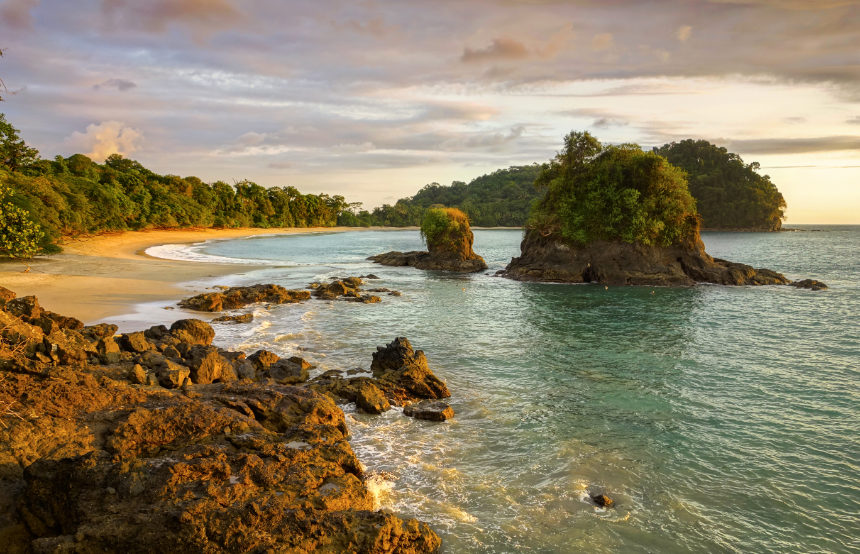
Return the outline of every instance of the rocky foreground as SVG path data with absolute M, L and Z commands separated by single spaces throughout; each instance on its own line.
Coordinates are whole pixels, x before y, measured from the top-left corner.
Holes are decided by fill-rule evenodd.
M 264 350 L 248 356 L 212 346 L 214 330 L 205 322 L 191 318 L 133 333 L 116 335 L 116 325 L 84 326 L 80 321 L 44 310 L 34 297 L 19 298 L 0 286 L 0 543 L 4 552 L 434 552 L 441 540 L 426 524 L 377 510 L 360 464 L 350 446 L 344 415 L 335 402 L 354 401 L 364 412 L 379 413 L 393 405 L 410 406 L 413 416 L 441 420 L 454 414 L 441 399 L 450 395 L 447 388 L 427 367 L 426 357 L 402 337 L 376 351 L 369 375 L 351 378 L 334 371 L 308 381 L 309 364 L 300 358 L 283 359 Z
M 810 279 L 792 282 L 783 275 L 774 271 L 714 258 L 708 255 L 701 240 L 697 240 L 695 245 L 677 245 L 668 247 L 648 246 L 621 242 L 599 241 L 583 246 L 574 246 L 552 237 L 544 237 L 533 231 L 527 233 L 521 245 L 521 256 L 512 259 L 510 263 L 500 274 L 515 280 L 572 283 L 600 283 L 611 285 L 684 286 L 700 283 L 710 283 L 726 285 L 789 285 L 816 290 L 827 289 L 826 284 Z

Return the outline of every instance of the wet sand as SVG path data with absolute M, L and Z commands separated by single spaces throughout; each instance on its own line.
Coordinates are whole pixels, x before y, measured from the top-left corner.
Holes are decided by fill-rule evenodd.
M 248 264 L 206 263 L 157 259 L 143 253 L 149 247 L 164 244 L 194 243 L 214 239 L 226 239 L 269 234 L 291 234 L 321 232 L 339 232 L 360 229 L 344 227 L 319 228 L 239 229 L 195 229 L 134 231 L 99 235 L 78 239 L 70 239 L 62 244 L 63 253 L 35 258 L 29 262 L 29 272 L 22 262 L 8 261 L 0 262 L 0 285 L 16 292 L 18 296 L 37 295 L 41 305 L 52 311 L 76 317 L 89 324 L 107 317 L 128 313 L 135 304 L 178 298 L 187 292 L 179 284 L 187 281 L 253 270 L 259 268 Z

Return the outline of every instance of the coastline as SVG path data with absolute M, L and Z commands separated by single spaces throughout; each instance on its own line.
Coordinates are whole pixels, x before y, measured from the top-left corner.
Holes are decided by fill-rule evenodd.
M 35 295 L 47 309 L 78 318 L 88 324 L 129 312 L 137 304 L 178 298 L 186 292 L 178 284 L 202 278 L 219 276 L 266 267 L 236 263 L 206 263 L 163 259 L 147 255 L 145 249 L 165 244 L 190 244 L 209 240 L 234 239 L 255 236 L 338 232 L 381 229 L 357 227 L 314 227 L 308 228 L 175 229 L 171 230 L 127 231 L 66 240 L 62 253 L 38 257 L 29 261 L 30 270 L 25 272 L 27 264 L 17 261 L 0 262 L 0 285 L 15 291 L 20 296 Z

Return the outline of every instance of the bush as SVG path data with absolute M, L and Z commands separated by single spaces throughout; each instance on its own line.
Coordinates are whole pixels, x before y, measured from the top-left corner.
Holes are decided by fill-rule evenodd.
M 420 231 L 423 239 L 431 251 L 438 248 L 445 250 L 459 251 L 462 240 L 464 236 L 471 233 L 468 218 L 465 213 L 458 209 L 439 206 L 432 206 L 426 210 L 422 219 Z M 471 240 L 468 245 L 471 246 Z
M 40 251 L 39 244 L 43 236 L 41 228 L 29 218 L 29 213 L 10 202 L 11 190 L 4 184 L 0 182 L 0 254 L 15 258 L 28 259 Z

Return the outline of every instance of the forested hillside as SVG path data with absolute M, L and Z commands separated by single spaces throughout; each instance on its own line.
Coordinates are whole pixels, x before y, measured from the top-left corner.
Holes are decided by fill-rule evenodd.
M 525 223 L 532 203 L 540 195 L 533 185 L 543 166 L 536 164 L 501 169 L 473 180 L 469 183 L 456 181 L 447 187 L 436 183 L 428 184 L 412 197 L 400 199 L 394 204 L 375 208 L 372 212 L 362 211 L 356 214 L 346 213 L 341 217 L 340 223 L 346 225 L 367 226 L 371 225 L 394 226 L 419 226 L 425 209 L 435 205 L 458 208 L 467 214 L 473 226 L 521 226 Z
M 656 153 L 667 158 L 669 162 L 686 171 L 690 191 L 697 202 L 697 208 L 703 220 L 703 227 L 714 229 L 777 230 L 781 228 L 786 203 L 782 195 L 767 175 L 758 174 L 759 165 L 756 161 L 745 165 L 740 156 L 703 140 L 686 139 L 680 142 L 675 142 L 653 149 Z

